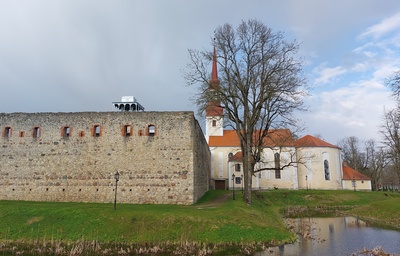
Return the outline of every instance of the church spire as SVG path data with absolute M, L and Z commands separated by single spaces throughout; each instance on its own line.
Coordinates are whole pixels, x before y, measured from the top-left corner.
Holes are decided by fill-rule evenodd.
M 219 82 L 220 82 L 218 78 L 217 65 L 216 48 L 214 44 L 214 48 L 212 62 L 212 70 L 210 84 L 212 86 L 214 85 L 219 86 Z
M 212 63 L 212 67 L 211 78 L 209 82 L 210 86 L 209 90 L 213 91 L 215 90 L 219 90 L 220 88 L 220 81 L 218 77 L 217 67 L 217 63 L 216 48 L 214 44 Z M 209 102 L 209 103 L 206 109 L 206 116 L 221 116 L 223 115 L 223 111 L 221 105 L 220 107 L 220 102 Z
M 205 138 L 208 143 L 210 136 L 223 136 L 223 109 L 219 100 L 215 99 L 210 99 L 207 106 L 205 110 L 206 114 L 206 131 Z M 210 96 L 215 95 L 220 91 L 220 81 L 218 77 L 217 66 L 217 62 L 216 47 L 214 43 L 212 62 L 211 78 L 209 82 L 209 89 Z

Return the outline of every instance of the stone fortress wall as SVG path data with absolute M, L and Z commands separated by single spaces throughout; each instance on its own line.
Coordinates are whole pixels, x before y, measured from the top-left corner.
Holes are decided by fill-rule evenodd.
M 68 201 L 85 202 L 114 202 L 115 174 L 117 170 L 120 174 L 117 193 L 117 203 L 162 204 L 193 204 L 209 189 L 210 171 L 210 152 L 200 127 L 192 112 L 79 112 L 77 113 L 22 113 L 0 114 L 1 143 L 0 150 L 0 200 Z

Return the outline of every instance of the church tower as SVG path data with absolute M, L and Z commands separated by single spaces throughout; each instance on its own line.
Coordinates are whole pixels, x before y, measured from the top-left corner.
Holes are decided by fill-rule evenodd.
M 206 139 L 208 143 L 210 136 L 223 136 L 223 109 L 220 105 L 220 102 L 209 102 L 206 111 Z M 209 89 L 210 91 L 219 90 L 220 86 L 220 81 L 218 78 L 217 66 L 216 49 L 214 45 L 214 49 L 212 63 L 212 68 L 211 79 L 209 82 L 210 85 Z

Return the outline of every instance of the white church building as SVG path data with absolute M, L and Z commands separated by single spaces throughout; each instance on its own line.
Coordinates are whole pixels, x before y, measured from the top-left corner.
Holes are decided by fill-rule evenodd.
M 265 146 L 261 161 L 255 165 L 255 170 L 268 168 L 255 173 L 252 178 L 252 185 L 254 190 L 273 189 L 330 189 L 334 190 L 345 189 L 354 189 L 349 187 L 347 174 L 344 181 L 340 148 L 313 136 L 307 135 L 297 140 L 294 139 L 289 129 L 270 130 L 269 137 L 264 141 Z M 216 104 L 210 104 L 206 110 L 206 132 L 205 136 L 211 152 L 211 177 L 210 186 L 214 189 L 243 189 L 243 179 L 242 156 L 239 138 L 235 130 L 226 130 L 223 125 L 224 121 L 223 108 Z M 371 190 L 371 181 L 367 176 L 353 175 L 351 182 L 356 186 L 362 182 L 363 186 L 357 187 L 367 190 Z M 214 48 L 211 78 L 210 83 L 211 89 L 220 86 L 217 71 L 216 53 Z M 289 162 L 293 163 L 283 169 Z M 353 173 L 359 173 L 353 169 Z

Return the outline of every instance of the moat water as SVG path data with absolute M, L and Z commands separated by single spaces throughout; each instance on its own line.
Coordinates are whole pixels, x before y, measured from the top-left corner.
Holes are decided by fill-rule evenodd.
M 392 230 L 384 229 L 370 226 L 366 223 L 354 217 L 336 217 L 334 218 L 310 218 L 288 219 L 288 224 L 298 236 L 298 241 L 293 244 L 283 245 L 279 247 L 269 248 L 268 250 L 254 254 L 257 256 L 276 255 L 289 256 L 308 255 L 312 256 L 327 255 L 351 255 L 356 252 L 360 252 L 364 249 L 372 249 L 379 246 L 387 253 L 395 255 L 400 255 L 400 232 Z

